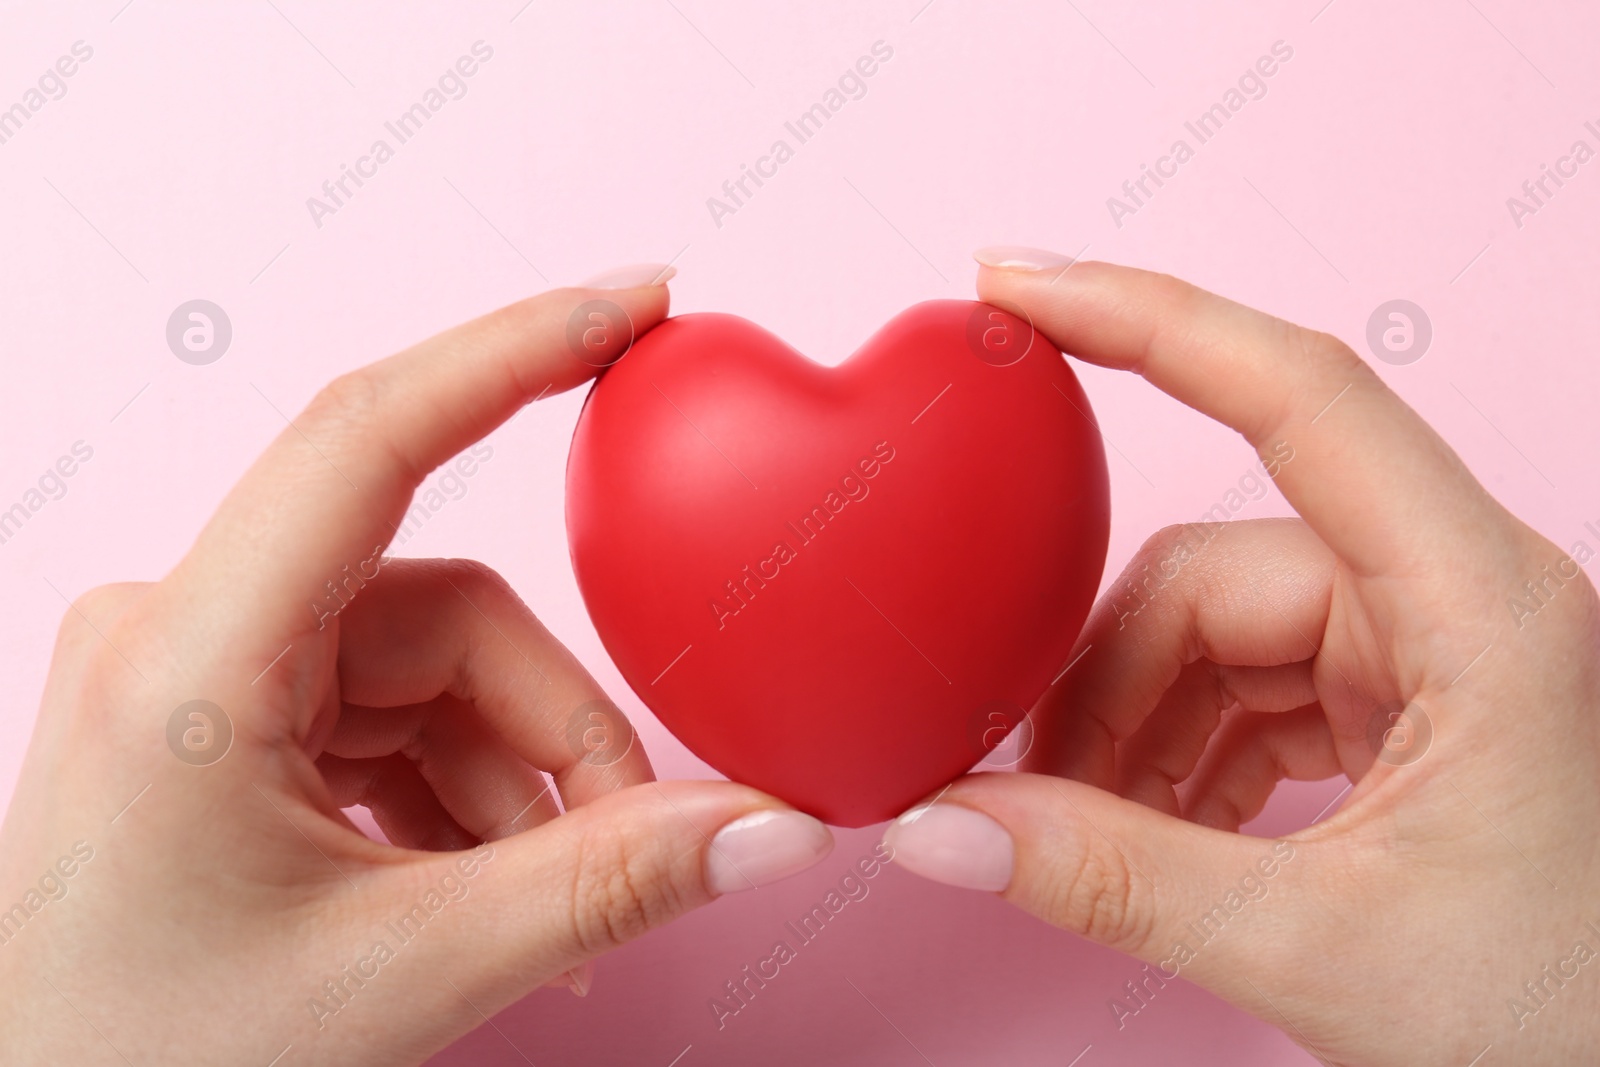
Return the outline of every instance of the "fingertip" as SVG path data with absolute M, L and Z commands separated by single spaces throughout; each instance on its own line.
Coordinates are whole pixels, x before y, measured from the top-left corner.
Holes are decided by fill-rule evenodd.
M 592 987 L 595 970 L 595 961 L 591 959 L 585 961 L 565 974 L 569 988 L 573 995 L 582 998 L 587 996 L 589 991 Z
M 719 895 L 772 884 L 814 866 L 832 851 L 834 841 L 830 830 L 818 819 L 798 810 L 785 808 L 765 808 L 737 817 L 724 825 L 710 838 L 705 861 L 706 885 Z
M 595 961 L 591 959 L 583 962 L 565 972 L 559 974 L 543 983 L 541 988 L 556 989 L 566 989 L 576 997 L 586 997 L 592 987 L 595 969 Z
M 581 285 L 553 290 L 532 298 L 538 332 L 550 339 L 565 358 L 552 368 L 552 380 L 558 391 L 597 376 L 624 357 L 636 341 L 666 318 L 670 309 L 670 293 L 665 282 L 677 273 L 671 265 L 643 264 L 606 272 Z
M 930 880 L 956 887 L 1002 893 L 1010 884 L 1015 862 L 1015 847 L 1010 833 L 996 820 L 975 808 L 937 800 L 930 804 L 912 808 L 888 826 L 882 839 L 897 865 Z
M 621 290 L 657 287 L 664 287 L 677 273 L 676 267 L 670 264 L 648 263 L 638 263 L 603 271 L 580 283 L 579 289 Z
M 1073 265 L 1076 261 L 1075 257 L 1043 249 L 1017 245 L 994 245 L 981 248 L 973 252 L 973 257 L 982 267 L 1023 274 L 1062 270 Z

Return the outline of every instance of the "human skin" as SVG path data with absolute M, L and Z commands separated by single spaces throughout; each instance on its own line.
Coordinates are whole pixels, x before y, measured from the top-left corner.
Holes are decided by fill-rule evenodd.
M 654 269 L 527 300 L 333 383 L 250 470 L 177 568 L 160 582 L 95 589 L 67 612 L 30 749 L 0 839 L 0 910 L 54 886 L 67 891 L 0 935 L 0 1039 L 9 1063 L 267 1062 L 291 1045 L 296 1063 L 415 1063 L 541 984 L 587 986 L 586 960 L 717 895 L 794 873 L 827 852 L 826 829 L 768 797 L 731 783 L 656 783 L 620 712 L 602 704 L 600 760 L 579 754 L 599 688 L 489 569 L 466 561 L 391 561 L 331 619 L 308 606 L 388 538 L 420 478 L 536 396 L 578 385 L 595 371 L 566 348 L 566 322 L 586 300 L 614 300 L 642 333 L 666 314 L 665 279 Z M 999 893 L 1047 921 L 1163 966 L 1181 939 L 1199 946 L 1178 972 L 1277 1026 L 1329 1064 L 1429 1064 L 1582 1063 L 1600 1039 L 1600 960 L 1556 986 L 1547 976 L 1596 925 L 1597 619 L 1594 591 L 1557 549 L 1495 504 L 1442 442 L 1341 344 L 1154 274 L 1009 249 L 979 273 L 982 298 L 1020 309 L 1064 351 L 1130 371 L 1246 435 L 1304 519 L 1157 534 L 1125 572 L 1137 587 L 1151 567 L 1165 580 L 1141 599 L 1119 580 L 1089 620 L 1079 659 L 1037 709 L 1028 773 L 970 775 L 889 828 L 898 864 L 938 880 Z M 1261 873 L 1274 843 L 1237 834 L 1281 779 L 1343 774 L 1359 782 L 1337 815 L 1284 839 L 1294 851 Z M 334 1013 L 319 1018 L 307 1003 L 443 880 L 465 889 Z M 220 761 L 191 766 L 168 747 L 168 719 L 195 698 L 224 708 L 235 736 Z M 1189 927 L 1242 884 L 1260 891 L 1202 945 Z M 367 841 L 339 811 L 368 805 L 393 844 Z M 1506 1005 L 1542 979 L 1545 1003 L 1518 1021 Z M 1546 584 L 1536 612 L 1509 612 L 1528 580 Z M 487 840 L 493 852 L 466 876 L 455 866 Z M 553 772 L 562 815 L 535 767 Z
M 1172 971 L 1280 1028 L 1324 1063 L 1346 1065 L 1487 1064 L 1562 1065 L 1593 1061 L 1600 1037 L 1600 726 L 1600 612 L 1593 587 L 1572 557 L 1495 502 L 1436 433 L 1339 340 L 1240 306 L 1170 277 L 1020 247 L 980 251 L 979 297 L 1017 311 L 1065 352 L 1093 364 L 1136 372 L 1167 394 L 1241 432 L 1301 518 L 1166 529 L 1150 539 L 1089 617 L 1074 664 L 1035 709 L 1036 740 L 1020 772 L 971 774 L 910 810 L 885 832 L 899 866 L 945 883 L 993 892 L 1053 924 Z M 1239 834 L 1282 778 L 1317 780 L 1344 773 L 1356 784 L 1337 813 L 1277 843 Z M 1235 902 L 1199 936 L 1193 925 L 1243 884 Z
M 180 563 L 162 581 L 101 587 L 79 598 L 64 618 L 29 750 L 0 837 L 0 1043 L 6 1064 L 262 1063 L 370 1064 L 415 1064 L 543 984 L 587 992 L 594 957 L 722 894 L 768 883 L 819 861 L 832 845 L 824 825 L 752 789 L 726 782 L 657 782 L 625 718 L 492 569 L 467 560 L 379 560 L 421 479 L 534 399 L 580 385 L 667 313 L 669 268 L 646 265 L 517 303 L 331 383 L 246 473 Z M 340 809 L 365 804 L 392 843 L 368 840 Z M 197 698 L 222 709 L 199 720 L 180 715 L 175 743 L 168 720 Z M 585 305 L 603 298 L 623 314 L 595 320 Z M 569 321 L 577 320 L 584 350 L 569 348 Z M 210 750 L 230 722 L 232 743 Z

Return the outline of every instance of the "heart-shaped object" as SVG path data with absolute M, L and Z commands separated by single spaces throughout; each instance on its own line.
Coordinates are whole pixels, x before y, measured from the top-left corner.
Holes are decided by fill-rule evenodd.
M 859 826 L 892 817 L 985 757 L 1063 671 L 1098 586 L 1107 547 L 1109 510 L 1105 456 L 1087 399 L 1061 353 L 1023 319 L 988 304 L 937 300 L 908 308 L 836 369 L 818 365 L 746 319 L 698 313 L 666 320 L 642 337 L 590 392 L 576 430 L 567 471 L 567 524 L 577 580 L 601 639 L 629 685 L 678 738 L 714 768 L 836 825 Z

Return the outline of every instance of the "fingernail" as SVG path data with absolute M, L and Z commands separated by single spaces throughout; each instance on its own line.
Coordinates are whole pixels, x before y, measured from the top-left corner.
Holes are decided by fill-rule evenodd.
M 582 283 L 581 288 L 620 290 L 663 285 L 676 275 L 676 268 L 668 264 L 643 263 L 631 265 L 603 272 Z
M 982 248 L 973 253 L 975 260 L 982 265 L 993 268 L 1020 271 L 1039 271 L 1060 269 L 1073 265 L 1074 258 L 1050 251 L 1023 246 L 1000 245 Z
M 1010 835 L 998 822 L 979 811 L 953 804 L 936 805 L 909 810 L 887 829 L 882 840 L 893 850 L 896 864 L 930 880 L 963 888 L 993 891 L 1005 890 L 1011 879 L 1014 861 L 1014 847 Z
M 769 809 L 747 815 L 724 826 L 712 837 L 706 861 L 707 884 L 716 893 L 723 894 L 766 885 L 790 876 L 814 865 L 832 850 L 833 839 L 826 826 L 817 819 L 798 811 Z
M 586 997 L 593 983 L 595 964 L 593 960 L 588 960 L 569 971 L 566 975 L 571 991 L 575 996 Z

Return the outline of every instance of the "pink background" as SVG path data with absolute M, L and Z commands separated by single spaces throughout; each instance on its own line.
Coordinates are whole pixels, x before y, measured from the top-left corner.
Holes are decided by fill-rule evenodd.
M 721 0 L 606 2 L 165 4 L 114 0 L 88 5 L 10 5 L 0 17 L 0 107 L 10 106 L 78 39 L 95 54 L 0 152 L 0 508 L 11 506 L 79 439 L 95 456 L 0 552 L 0 651 L 11 690 L 0 726 L 0 780 L 9 788 L 23 755 L 63 600 L 96 584 L 164 574 L 248 462 L 323 381 L 486 309 L 624 262 L 678 258 L 675 308 L 745 314 L 822 360 L 837 361 L 894 311 L 925 298 L 972 295 L 972 247 L 1015 240 L 1168 271 L 1363 345 L 1368 315 L 1387 299 L 1415 300 L 1433 321 L 1433 346 L 1418 362 L 1379 370 L 1446 435 L 1499 498 L 1565 547 L 1600 517 L 1593 435 L 1600 161 L 1590 163 L 1519 229 L 1505 201 L 1600 122 L 1599 15 L 1579 5 L 1470 0 L 1121 5 L 1104 0 L 983 5 L 947 0 L 821 0 L 783 8 Z M 434 1062 L 574 1064 L 910 1063 L 967 1064 L 1311 1063 L 1274 1030 L 1179 982 L 1118 1033 L 1106 1004 L 1138 966 L 978 895 L 931 886 L 892 868 L 720 1033 L 706 1003 L 877 840 L 868 830 L 842 833 L 834 856 L 790 883 L 726 899 L 601 961 L 591 997 L 536 993 Z M 655 724 L 611 668 L 585 615 L 568 563 L 561 516 L 564 452 L 581 396 L 553 400 L 492 435 L 494 457 L 409 545 L 407 554 L 472 556 L 498 567 L 631 713 L 663 777 L 710 773 Z M 1131 378 L 1081 371 L 1112 445 L 1113 575 L 1148 533 L 1204 513 L 1252 466 L 1243 443 Z M 494 57 L 342 210 L 315 226 L 304 203 L 480 39 Z M 1148 204 L 1116 226 L 1105 200 L 1158 156 L 1279 39 L 1294 56 Z M 894 58 L 736 214 L 715 225 L 705 201 L 759 156 L 878 39 Z M 218 302 L 233 320 L 233 347 L 209 367 L 180 363 L 164 343 L 167 315 L 197 296 Z M 1254 829 L 1271 833 L 1307 823 L 1341 791 L 1342 781 L 1286 786 Z M 1277 495 L 1246 507 L 1243 518 L 1284 512 Z

